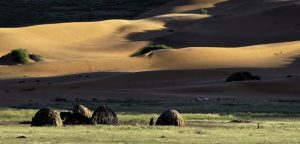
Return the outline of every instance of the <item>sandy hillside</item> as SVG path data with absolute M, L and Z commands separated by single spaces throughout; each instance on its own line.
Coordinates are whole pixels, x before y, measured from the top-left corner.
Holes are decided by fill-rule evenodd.
M 269 0 L 231 0 L 227 1 L 217 0 L 174 0 L 168 4 L 153 10 L 142 15 L 135 20 L 111 20 L 95 22 L 51 24 L 17 28 L 0 28 L 0 54 L 4 55 L 14 48 L 25 48 L 30 52 L 43 56 L 46 61 L 32 64 L 14 66 L 4 65 L 0 66 L 0 74 L 4 80 L 0 81 L 0 86 L 4 91 L 0 92 L 0 97 L 5 100 L 0 104 L 14 105 L 27 102 L 27 100 L 48 101 L 55 95 L 61 94 L 69 98 L 87 98 L 98 97 L 104 99 L 113 97 L 123 99 L 129 98 L 146 99 L 150 97 L 156 99 L 191 99 L 202 95 L 214 97 L 230 97 L 247 98 L 251 97 L 285 99 L 300 99 L 299 92 L 296 87 L 300 82 L 297 77 L 300 73 L 297 58 L 300 53 L 300 3 L 294 0 L 285 1 Z M 250 71 L 261 76 L 263 80 L 255 82 L 231 83 L 224 83 L 224 79 L 231 73 L 237 71 Z M 142 56 L 133 56 L 150 43 L 157 44 L 165 44 L 173 47 L 174 49 L 155 51 Z M 44 77 L 35 82 L 36 78 L 25 79 L 26 83 L 18 79 L 8 79 L 22 76 L 33 77 Z M 201 14 L 204 8 L 209 14 Z M 86 74 L 67 76 L 66 75 L 84 73 Z M 41 98 L 42 93 L 46 98 Z M 263 85 L 269 85 L 263 89 Z

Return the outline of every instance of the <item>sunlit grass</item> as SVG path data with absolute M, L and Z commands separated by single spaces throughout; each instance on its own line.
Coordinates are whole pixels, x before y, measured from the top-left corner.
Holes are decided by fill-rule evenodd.
M 120 125 L 111 126 L 101 125 L 96 126 L 92 125 L 86 126 L 68 126 L 59 128 L 47 127 L 31 127 L 28 125 L 19 125 L 15 124 L 7 125 L 0 125 L 0 141 L 6 144 L 31 143 L 65 143 L 69 144 L 78 143 L 125 143 L 140 143 L 145 144 L 168 143 L 196 144 L 200 143 L 209 144 L 215 144 L 219 143 L 226 144 L 230 144 L 237 143 L 242 144 L 263 143 L 265 144 L 300 143 L 300 119 L 298 115 L 263 113 L 213 113 L 206 114 L 204 113 L 182 113 L 187 125 L 186 127 L 156 127 L 148 126 L 148 122 L 152 115 L 148 113 L 126 112 L 119 112 L 118 115 L 120 121 Z M 0 109 L 0 123 L 12 121 L 30 121 L 36 110 L 14 109 Z M 229 121 L 239 119 L 249 120 L 251 123 L 233 123 Z M 158 118 L 158 113 L 154 113 L 154 117 Z M 257 129 L 257 123 L 260 123 L 260 129 Z M 20 136 L 24 136 L 27 138 L 16 138 Z
M 229 143 L 272 143 L 296 143 L 300 141 L 299 133 L 300 127 L 300 122 L 283 122 L 267 122 L 263 124 L 263 128 L 257 129 L 255 125 L 251 123 L 249 124 L 217 123 L 212 123 L 207 127 L 161 127 L 139 126 L 117 125 L 119 126 L 71 126 L 60 128 L 45 127 L 43 128 L 35 128 L 27 126 L 0 126 L 0 135 L 1 140 L 5 140 L 5 143 L 43 143 L 147 143 L 190 143 Z M 17 136 L 25 136 L 27 139 L 18 139 Z

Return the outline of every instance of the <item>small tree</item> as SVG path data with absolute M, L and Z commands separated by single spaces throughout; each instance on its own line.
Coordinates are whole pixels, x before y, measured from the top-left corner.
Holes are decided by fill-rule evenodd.
M 16 63 L 26 64 L 30 62 L 30 58 L 27 50 L 26 49 L 18 48 L 20 49 L 16 49 L 12 50 L 10 54 L 11 54 L 13 58 Z

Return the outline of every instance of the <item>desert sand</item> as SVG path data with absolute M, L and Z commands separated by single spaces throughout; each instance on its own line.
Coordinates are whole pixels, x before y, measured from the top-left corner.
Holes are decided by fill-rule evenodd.
M 133 20 L 111 20 L 95 22 L 67 23 L 40 25 L 16 28 L 0 28 L 0 55 L 4 55 L 16 48 L 26 48 L 29 52 L 41 55 L 46 61 L 17 66 L 5 65 L 0 65 L 0 91 L 0 106 L 13 106 L 28 103 L 48 103 L 56 97 L 64 97 L 68 99 L 80 98 L 85 99 L 126 99 L 130 98 L 144 100 L 192 100 L 198 97 L 227 97 L 239 99 L 299 99 L 300 90 L 296 87 L 300 84 L 300 68 L 297 59 L 300 53 L 300 4 L 295 0 L 286 1 L 270 0 L 182 0 L 176 0 L 146 13 Z M 262 81 L 224 83 L 225 79 L 229 74 L 239 71 L 249 71 L 262 77 Z M 159 50 L 140 56 L 135 56 L 140 50 L 150 44 L 165 44 L 173 47 L 175 49 Z M 206 9 L 209 14 L 200 14 L 201 9 Z

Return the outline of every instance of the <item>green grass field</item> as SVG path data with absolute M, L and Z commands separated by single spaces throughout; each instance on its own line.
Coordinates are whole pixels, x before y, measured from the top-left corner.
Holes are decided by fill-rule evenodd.
M 229 144 L 236 143 L 241 144 L 245 143 L 278 144 L 296 144 L 300 142 L 300 118 L 298 114 L 282 113 L 253 113 L 247 112 L 231 113 L 182 113 L 188 126 L 184 127 L 167 127 L 147 126 L 148 122 L 151 116 L 149 113 L 135 112 L 118 112 L 118 116 L 120 121 L 120 125 L 112 126 L 108 126 L 104 125 L 98 126 L 91 125 L 87 126 L 68 126 L 60 128 L 46 127 L 41 128 L 18 124 L 16 123 L 23 121 L 30 121 L 36 110 L 32 109 L 12 109 L 2 108 L 0 111 L 0 135 L 1 143 L 9 144 L 26 143 L 67 143 L 71 144 L 76 143 L 114 143 L 125 144 L 140 143 L 144 144 L 151 143 L 181 143 L 190 144 L 195 143 L 208 144 L 212 143 Z M 246 120 L 251 122 L 247 123 L 233 123 L 232 120 Z M 260 129 L 257 129 L 257 123 L 260 123 Z M 27 138 L 17 138 L 24 135 Z M 158 113 L 155 113 L 155 117 L 158 118 Z

